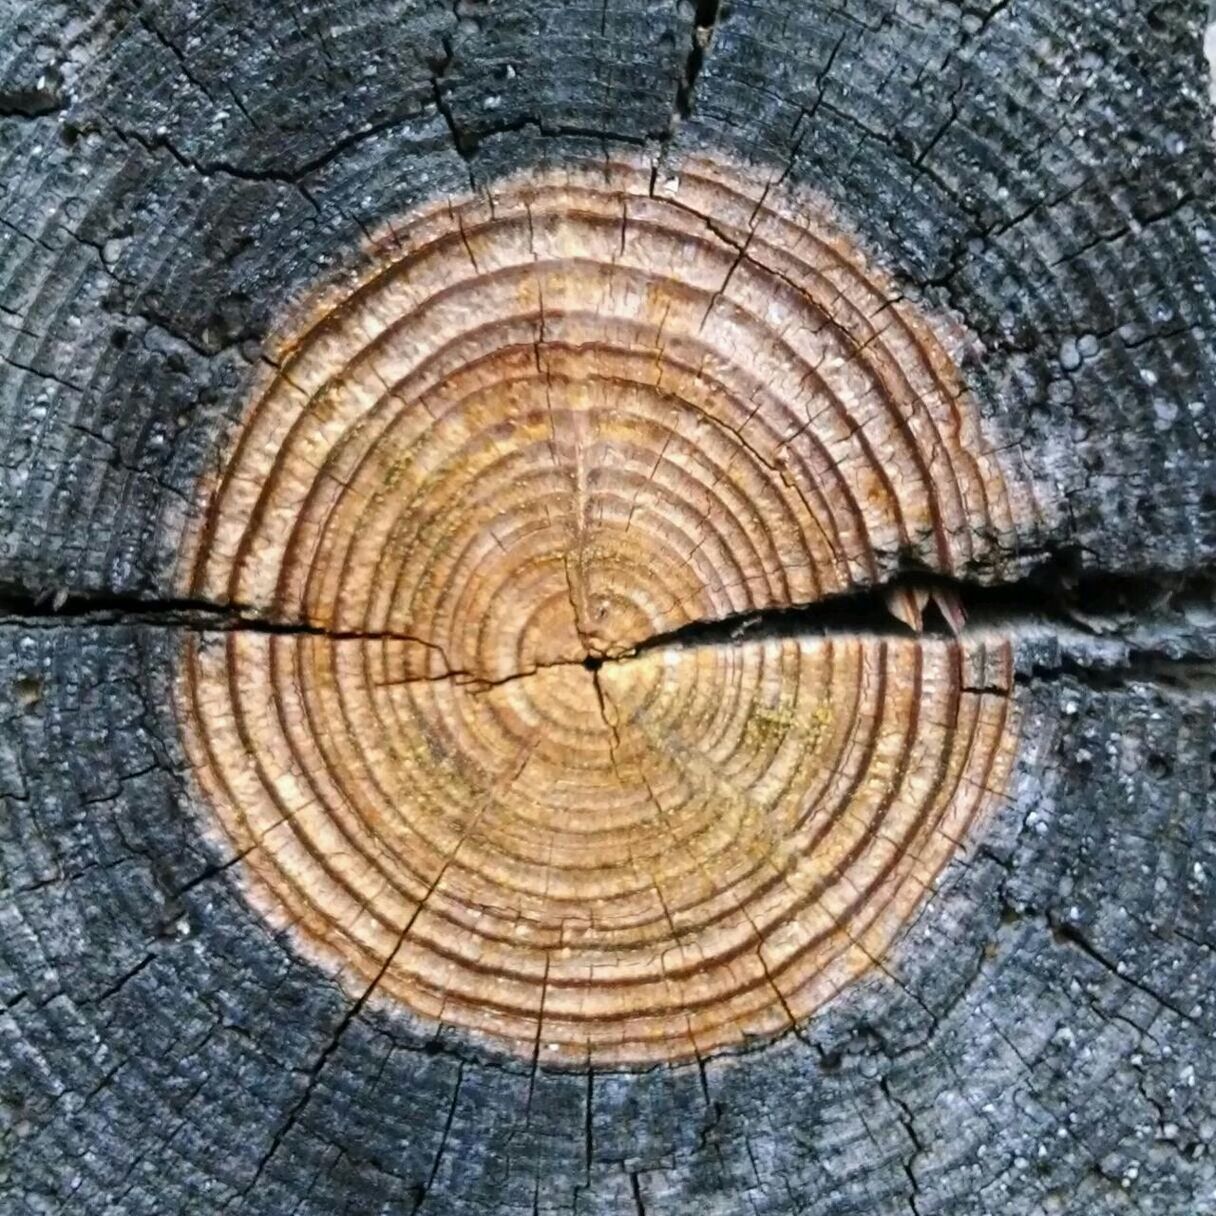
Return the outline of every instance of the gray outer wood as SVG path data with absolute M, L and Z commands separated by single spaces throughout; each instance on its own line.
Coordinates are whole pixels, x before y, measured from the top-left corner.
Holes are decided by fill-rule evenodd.
M 896 1213 L 1216 1212 L 1213 901 L 1216 897 L 1212 569 L 1216 546 L 1213 164 L 1200 4 L 1022 0 L 960 7 L 935 2 L 494 4 L 25 4 L 0 9 L 0 567 L 9 607 L 0 635 L 0 1211 L 26 1213 Z M 237 894 L 230 862 L 202 842 L 165 691 L 180 623 L 162 610 L 193 485 L 231 424 L 276 306 L 350 258 L 364 232 L 415 202 L 532 162 L 598 157 L 612 140 L 650 151 L 719 146 L 772 163 L 829 196 L 914 294 L 958 313 L 986 346 L 967 376 L 1039 482 L 1057 488 L 1066 506 L 1020 556 L 1058 582 L 1080 569 L 1121 574 L 1119 634 L 1100 645 L 1034 628 L 1022 603 L 1021 677 L 1034 722 L 1009 806 L 969 858 L 956 865 L 890 965 L 799 1031 L 760 1051 L 630 1074 L 553 1072 L 475 1052 L 455 1034 L 435 1039 L 353 1002 L 263 927 Z

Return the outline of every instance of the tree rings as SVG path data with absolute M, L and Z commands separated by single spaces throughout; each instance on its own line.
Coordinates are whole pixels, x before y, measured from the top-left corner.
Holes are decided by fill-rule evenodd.
M 886 578 L 902 557 L 947 574 L 1000 560 L 1027 514 L 958 375 L 950 333 L 921 319 L 815 200 L 755 183 L 740 168 L 696 158 L 667 176 L 628 164 L 511 179 L 487 195 L 433 205 L 397 223 L 356 284 L 330 294 L 283 345 L 202 501 L 182 589 L 279 625 L 189 638 L 178 700 L 190 758 L 216 825 L 239 854 L 252 898 L 353 986 L 522 1054 L 610 1064 L 681 1058 L 775 1034 L 806 1017 L 884 955 L 1006 781 L 1016 739 L 1010 648 L 1002 640 L 840 636 L 632 650 L 680 626 L 806 603 Z

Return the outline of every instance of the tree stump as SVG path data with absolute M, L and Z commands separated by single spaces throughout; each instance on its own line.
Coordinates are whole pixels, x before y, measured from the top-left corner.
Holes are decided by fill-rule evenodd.
M 9 0 L 1 45 L 0 556 L 0 1208 L 14 1213 L 939 1214 L 1216 1213 L 1216 956 L 1216 357 L 1216 180 L 1205 13 L 1173 0 L 607 2 L 594 6 L 479 0 L 252 5 Z

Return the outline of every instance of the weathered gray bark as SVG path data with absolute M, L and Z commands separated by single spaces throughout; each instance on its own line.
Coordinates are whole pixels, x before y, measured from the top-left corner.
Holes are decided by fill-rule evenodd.
M 371 0 L 357 4 L 6 3 L 0 23 L 0 571 L 7 594 L 0 646 L 0 1209 L 17 1213 L 681 1213 L 1216 1213 L 1216 942 L 1216 643 L 1212 607 L 1216 530 L 1216 193 L 1201 4 L 1020 0 L 959 6 L 916 0 L 569 5 Z M 595 158 L 619 143 L 659 159 L 673 149 L 712 147 L 777 165 L 831 199 L 911 292 L 962 317 L 986 352 L 965 374 L 986 410 L 1000 419 L 1033 477 L 1067 505 L 1022 557 L 1041 576 L 1008 596 L 1030 724 L 1010 803 L 944 883 L 891 961 L 793 1034 L 740 1055 L 632 1072 L 548 1070 L 472 1048 L 456 1032 L 433 1039 L 346 996 L 249 910 L 226 859 L 203 840 L 168 696 L 178 634 L 204 606 L 176 604 L 169 576 L 198 479 L 236 418 L 276 308 L 357 254 L 362 235 L 416 203 L 526 165 Z M 1061 621 L 1060 600 L 1073 597 L 1108 635 L 1096 641 Z

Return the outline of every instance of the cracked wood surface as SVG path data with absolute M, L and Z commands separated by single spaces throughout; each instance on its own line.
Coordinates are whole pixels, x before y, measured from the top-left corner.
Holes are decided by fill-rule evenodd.
M 267 342 L 267 373 L 215 476 L 203 479 L 178 578 L 183 595 L 240 604 L 314 628 L 304 639 L 199 636 L 187 646 L 178 705 L 182 738 L 225 845 L 241 852 L 255 903 L 346 979 L 350 987 L 549 1065 L 665 1062 L 772 1037 L 807 1017 L 884 957 L 949 860 L 1004 789 L 1017 734 L 1008 645 L 859 639 L 700 646 L 690 655 L 659 653 L 658 640 L 689 627 L 836 600 L 905 564 L 924 568 L 940 605 L 952 603 L 944 578 L 985 562 L 998 574 L 1042 520 L 1018 467 L 1008 475 L 941 338 L 864 257 L 815 198 L 708 156 L 651 164 L 606 158 L 599 167 L 524 174 L 396 218 L 357 283 L 324 293 L 295 328 Z M 648 655 L 602 666 L 642 646 Z
M 649 654 L 600 667 L 553 666 L 489 687 L 401 676 L 402 647 L 231 634 L 214 648 L 204 635 L 189 647 L 185 736 L 195 771 L 221 820 L 226 846 L 246 856 L 257 903 L 324 957 L 431 1022 L 463 1028 L 549 1063 L 671 1060 L 773 1035 L 797 1023 L 882 958 L 978 817 L 1003 793 L 1016 739 L 1007 645 L 861 639 L 758 643 Z
M 375 2 L 337 5 L 9 4 L 0 9 L 0 361 L 0 1206 L 17 1212 L 448 1213 L 1052 1213 L 1216 1211 L 1213 963 L 1213 406 L 1213 172 L 1202 13 L 1180 3 L 1014 0 L 965 7 L 890 0 L 585 5 Z M 754 601 L 714 588 L 688 611 L 591 628 L 577 562 L 552 599 L 573 619 L 551 653 L 510 644 L 430 665 L 452 637 L 349 616 L 325 597 L 277 602 L 254 573 L 240 591 L 182 582 L 196 568 L 200 489 L 221 479 L 252 401 L 290 362 L 267 334 L 324 282 L 338 300 L 417 236 L 399 222 L 449 199 L 468 275 L 482 200 L 499 192 L 510 232 L 512 182 L 569 177 L 589 198 L 588 233 L 615 189 L 693 241 L 671 260 L 717 274 L 717 310 L 766 274 L 778 300 L 806 285 L 766 253 L 762 228 L 688 195 L 685 166 L 745 164 L 732 189 L 753 201 L 815 196 L 815 215 L 865 253 L 883 311 L 932 318 L 975 421 L 1030 509 L 987 528 L 942 498 L 947 552 L 921 544 L 950 607 L 941 615 L 901 567 L 898 529 L 823 585 L 781 586 L 763 558 Z M 197 753 L 179 717 L 183 653 L 207 676 L 226 653 L 245 666 L 240 697 L 332 701 L 337 664 L 360 672 L 346 685 L 407 721 L 453 724 L 496 756 L 457 809 L 470 841 L 499 830 L 493 810 L 536 781 L 557 813 L 562 779 L 538 781 L 558 733 L 579 737 L 596 788 L 627 789 L 678 831 L 690 723 L 730 714 L 729 674 L 768 689 L 766 730 L 737 730 L 734 755 L 769 773 L 764 820 L 795 814 L 783 781 L 809 752 L 811 709 L 851 686 L 861 722 L 923 732 L 936 704 L 878 697 L 859 669 L 948 671 L 963 656 L 1009 656 L 936 689 L 949 722 L 1017 709 L 1009 772 L 968 841 L 945 856 L 932 832 L 914 854 L 933 890 L 903 903 L 901 932 L 842 993 L 803 1017 L 771 951 L 750 954 L 739 990 L 773 993 L 770 1030 L 746 1046 L 696 1045 L 649 1063 L 548 1053 L 544 1014 L 561 1011 L 561 960 L 537 955 L 515 1049 L 455 1018 L 407 1014 L 381 993 L 419 943 L 461 944 L 427 924 L 470 879 L 463 836 L 437 837 L 418 872 L 389 871 L 385 946 L 360 966 L 302 945 L 299 932 L 249 900 L 250 829 L 216 832 L 198 792 Z M 696 866 L 663 890 L 673 928 L 721 881 Z M 772 529 L 816 534 L 808 505 L 778 476 Z M 885 592 L 903 611 L 923 599 L 931 636 L 917 641 L 882 606 Z M 392 853 L 392 826 L 372 817 L 364 849 Z M 267 824 L 264 786 L 233 808 Z M 623 203 L 613 215 L 614 256 L 629 251 Z M 914 459 L 884 456 L 912 487 Z M 342 923 L 373 924 L 375 897 Z M 548 432 L 561 461 L 580 446 Z M 669 692 L 632 709 L 652 680 Z M 306 654 L 313 677 L 284 676 Z M 944 627 L 966 609 L 961 639 Z

